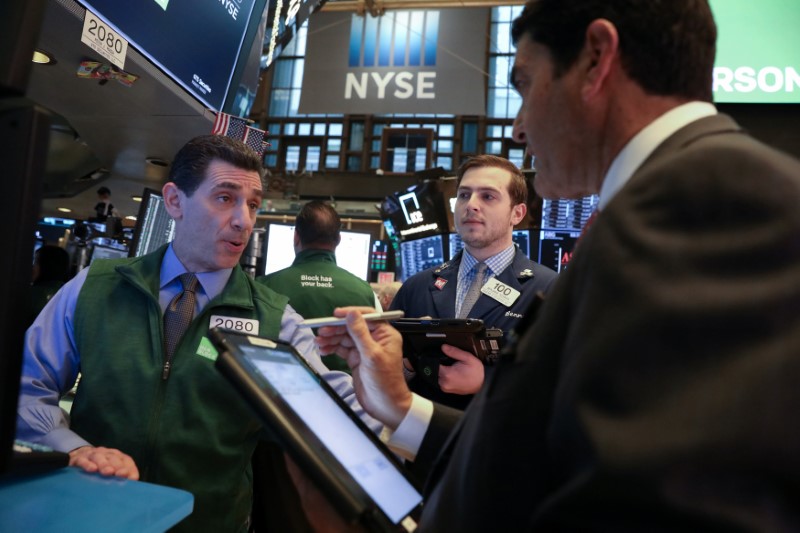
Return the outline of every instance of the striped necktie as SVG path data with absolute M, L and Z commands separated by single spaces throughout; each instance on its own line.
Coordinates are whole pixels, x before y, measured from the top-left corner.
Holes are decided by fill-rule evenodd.
M 488 266 L 483 262 L 479 262 L 473 267 L 476 271 L 475 275 L 462 304 L 457 318 L 466 318 L 477 300 L 480 296 L 482 287 L 485 280 L 485 276 Z
M 166 309 L 164 315 L 164 334 L 165 362 L 163 376 L 165 380 L 168 376 L 172 357 L 177 345 L 185 333 L 193 317 L 196 299 L 195 291 L 199 280 L 194 273 L 183 273 L 179 278 L 183 287 L 182 292 L 175 296 Z

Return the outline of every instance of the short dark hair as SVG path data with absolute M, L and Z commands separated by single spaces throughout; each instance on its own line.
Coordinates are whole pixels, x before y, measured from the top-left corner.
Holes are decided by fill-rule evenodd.
M 485 154 L 471 157 L 464 161 L 457 170 L 457 186 L 459 186 L 464 175 L 468 170 L 487 167 L 498 168 L 508 171 L 511 175 L 511 179 L 508 186 L 508 191 L 511 198 L 512 205 L 523 204 L 527 202 L 527 187 L 525 177 L 521 170 L 513 163 L 507 159 L 497 156 Z
M 213 160 L 220 160 L 241 169 L 258 172 L 262 179 L 264 174 L 261 158 L 257 153 L 243 142 L 221 135 L 206 135 L 193 138 L 180 149 L 173 160 L 168 177 L 186 196 L 191 196 L 197 189 L 205 177 L 206 171 Z
M 70 258 L 68 252 L 62 248 L 54 245 L 44 245 L 35 252 L 35 262 L 39 267 L 39 271 L 36 282 L 57 281 L 65 282 L 69 280 Z
M 516 44 L 524 34 L 548 48 L 555 66 L 555 76 L 559 77 L 573 66 L 584 43 L 588 24 L 597 19 L 606 19 L 616 27 L 619 37 L 622 66 L 628 76 L 635 81 L 647 92 L 654 95 L 680 97 L 692 100 L 712 101 L 713 68 L 716 50 L 716 26 L 707 0 L 528 0 L 521 14 L 512 24 L 512 38 Z
M 303 205 L 296 218 L 295 229 L 298 235 L 301 245 L 306 246 L 313 245 L 338 246 L 340 238 L 341 219 L 333 207 L 320 200 L 314 200 Z
M 109 188 L 105 186 L 100 186 L 102 187 L 98 188 L 97 193 L 99 195 L 110 195 L 111 193 L 110 189 Z

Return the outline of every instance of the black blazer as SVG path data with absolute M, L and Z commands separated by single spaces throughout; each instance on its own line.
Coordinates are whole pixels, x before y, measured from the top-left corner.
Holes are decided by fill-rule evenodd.
M 511 306 L 507 306 L 484 294 L 480 295 L 469 313 L 469 317 L 482 319 L 486 326 L 500 328 L 504 333 L 504 342 L 508 339 L 508 335 L 539 292 L 547 293 L 558 277 L 554 271 L 531 260 L 517 248 L 512 263 L 495 278 L 520 293 Z M 439 266 L 416 274 L 404 282 L 393 300 L 391 308 L 405 311 L 405 317 L 419 317 L 454 318 L 455 314 L 458 274 L 464 251 L 460 251 L 453 259 Z M 439 388 L 438 381 L 426 378 L 418 374 L 409 383 L 411 390 L 434 401 L 464 410 L 473 396 L 445 393 Z
M 526 330 L 516 348 L 503 358 L 450 437 L 430 477 L 421 527 L 426 531 L 592 530 L 597 531 L 800 530 L 800 432 L 796 415 L 800 410 L 800 162 L 748 138 L 730 118 L 719 115 L 691 123 L 664 142 L 616 195 L 583 238 L 567 270 L 556 283 L 535 324 Z M 438 407 L 419 456 L 423 464 L 457 417 Z

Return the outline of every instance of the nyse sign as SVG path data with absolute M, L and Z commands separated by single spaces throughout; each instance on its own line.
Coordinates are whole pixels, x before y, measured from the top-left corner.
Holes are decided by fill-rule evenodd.
M 486 55 L 486 40 L 473 37 L 485 33 L 490 11 L 485 8 L 467 8 L 455 10 L 416 10 L 391 12 L 379 17 L 352 15 L 348 13 L 320 13 L 310 19 L 303 81 L 299 109 L 299 113 L 341 113 L 345 114 L 422 113 L 477 115 L 485 113 L 485 82 L 482 68 Z
M 388 93 L 395 98 L 402 99 L 416 98 L 421 99 L 432 99 L 436 98 L 435 87 L 436 72 L 429 72 L 389 71 L 383 73 L 377 72 L 347 73 L 344 94 L 345 99 L 357 98 L 363 100 L 370 98 L 385 99 Z

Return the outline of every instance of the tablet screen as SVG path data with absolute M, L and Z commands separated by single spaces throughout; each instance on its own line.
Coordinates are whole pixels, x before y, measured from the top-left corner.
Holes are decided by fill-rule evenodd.
M 370 430 L 355 420 L 349 408 L 332 397 L 336 393 L 327 387 L 318 375 L 300 360 L 290 347 L 256 337 L 223 333 L 228 345 L 234 344 L 238 349 L 241 368 L 252 377 L 259 386 L 266 387 L 268 393 L 277 395 L 316 438 L 330 453 L 371 499 L 394 524 L 398 524 L 421 503 L 422 497 L 389 456 L 388 450 L 369 436 Z M 294 432 L 302 433 L 305 428 L 293 427 Z M 292 417 L 278 417 L 288 421 Z

